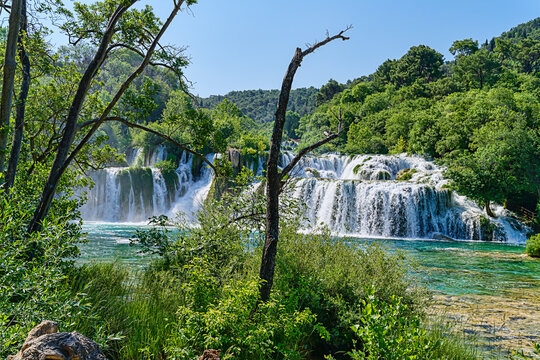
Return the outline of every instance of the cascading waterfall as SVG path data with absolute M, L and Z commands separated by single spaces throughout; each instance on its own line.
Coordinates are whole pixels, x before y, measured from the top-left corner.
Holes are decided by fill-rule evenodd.
M 95 171 L 90 174 L 95 184 L 93 188 L 87 190 L 87 202 L 81 209 L 82 217 L 87 221 L 120 222 L 146 222 L 149 217 L 163 214 L 173 217 L 180 211 L 189 214 L 196 210 L 207 195 L 213 176 L 212 171 L 203 166 L 203 169 L 194 169 L 192 156 L 183 152 L 176 170 L 171 174 L 163 174 L 161 170 L 153 166 L 168 157 L 164 146 L 160 146 L 147 153 L 140 148 L 127 153 L 127 167 L 112 167 L 101 170 Z M 211 161 L 213 155 L 208 155 Z
M 447 188 L 442 169 L 431 162 L 417 156 L 397 155 L 365 155 L 351 156 L 336 154 L 327 154 L 319 156 L 306 156 L 290 174 L 297 179 L 293 193 L 306 207 L 306 230 L 310 230 L 323 223 L 337 234 L 369 237 L 424 238 L 445 237 L 470 240 L 491 240 L 518 243 L 524 243 L 528 229 L 510 216 L 509 212 L 499 206 L 493 207 L 497 218 L 490 218 L 473 202 Z M 163 214 L 173 217 L 180 211 L 189 214 L 195 212 L 204 200 L 211 186 L 213 174 L 211 170 L 198 161 L 195 166 L 192 156 L 183 151 L 175 173 L 165 175 L 153 165 L 168 158 L 165 146 L 160 146 L 149 152 L 137 148 L 127 154 L 127 167 L 110 167 L 91 174 L 96 186 L 88 191 L 88 202 L 81 210 L 84 220 L 115 222 L 145 222 L 149 217 Z M 263 173 L 264 158 L 260 157 L 245 162 L 257 176 Z M 281 168 L 291 161 L 294 156 L 292 152 L 283 152 L 280 161 Z
M 525 241 L 526 228 L 522 224 L 510 217 L 510 213 L 501 207 L 495 207 L 496 218 L 487 218 L 479 207 L 471 201 L 446 188 L 447 181 L 443 179 L 443 169 L 420 157 L 404 155 L 378 156 L 359 155 L 354 157 L 334 154 L 306 157 L 293 173 L 298 179 L 293 193 L 306 207 L 306 216 L 309 220 L 309 226 L 327 225 L 333 232 L 358 236 L 412 238 L 450 237 L 454 239 L 502 241 L 520 243 Z M 279 164 L 284 167 L 294 156 L 290 153 L 284 153 Z M 405 172 L 410 174 L 406 180 L 399 180 Z

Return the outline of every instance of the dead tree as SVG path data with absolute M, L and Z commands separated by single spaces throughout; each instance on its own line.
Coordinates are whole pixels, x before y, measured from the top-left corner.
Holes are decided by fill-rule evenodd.
M 284 178 L 307 153 L 321 146 L 338 137 L 342 129 L 341 115 L 336 133 L 330 134 L 325 138 L 301 150 L 283 170 L 279 171 L 278 166 L 279 157 L 281 152 L 281 145 L 289 96 L 295 74 L 305 56 L 309 55 L 317 49 L 337 39 L 348 40 L 343 34 L 351 28 L 350 27 L 331 37 L 327 35 L 326 39 L 315 44 L 303 51 L 297 47 L 283 80 L 276 112 L 269 156 L 267 164 L 266 185 L 266 197 L 265 241 L 260 270 L 260 277 L 263 281 L 259 291 L 262 302 L 268 300 L 273 283 L 276 256 L 279 237 L 279 196 L 283 188 Z

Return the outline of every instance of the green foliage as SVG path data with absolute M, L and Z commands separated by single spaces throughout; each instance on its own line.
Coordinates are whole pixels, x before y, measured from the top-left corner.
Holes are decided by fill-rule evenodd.
M 316 105 L 320 105 L 329 101 L 333 99 L 334 95 L 335 95 L 343 91 L 345 87 L 343 85 L 332 79 L 330 79 L 327 84 L 323 85 L 316 95 L 315 100 L 316 98 Z
M 505 39 L 509 39 L 514 41 L 525 38 L 529 38 L 535 40 L 540 40 L 540 18 L 536 18 L 525 23 L 517 26 L 502 34 L 501 38 Z
M 531 236 L 527 241 L 526 252 L 529 256 L 534 257 L 540 257 L 540 234 L 538 234 Z
M 243 91 L 233 91 L 221 96 L 217 96 L 213 95 L 208 98 L 199 99 L 201 107 L 213 109 L 221 102 L 226 99 L 236 104 L 243 114 L 250 118 L 257 124 L 272 123 L 275 119 L 275 112 L 279 95 L 279 90 L 247 90 Z M 315 87 L 302 88 L 291 90 L 288 109 L 299 114 L 300 117 L 310 114 L 315 107 L 315 97 L 318 91 Z
M 351 359 L 421 359 L 427 354 L 433 353 L 440 345 L 437 340 L 433 341 L 429 336 L 426 330 L 421 327 L 420 317 L 407 314 L 407 305 L 402 303 L 401 299 L 395 295 L 391 296 L 388 302 L 382 301 L 375 297 L 373 289 L 368 289 L 368 300 L 362 300 L 362 307 L 359 324 L 354 325 L 352 329 L 355 335 L 361 342 L 362 350 L 354 350 L 350 353 Z
M 81 200 L 74 196 L 74 190 L 87 182 L 77 180 L 77 174 L 68 171 L 59 184 L 59 194 L 53 202 L 49 215 L 44 223 L 42 232 L 26 235 L 26 225 L 31 217 L 37 195 L 43 184 L 47 169 L 46 164 L 39 164 L 34 167 L 34 174 L 28 175 L 27 171 L 31 164 L 23 161 L 20 165 L 26 176 L 22 176 L 8 195 L 0 189 L 0 339 L 0 358 L 17 353 L 30 330 L 44 319 L 53 319 L 58 322 L 62 331 L 73 331 L 82 323 L 93 324 L 97 330 L 91 334 L 98 342 L 102 342 L 104 334 L 98 327 L 99 319 L 88 311 L 88 303 L 84 293 L 71 293 L 68 283 L 68 276 L 79 253 L 77 245 L 83 240 L 80 228 L 78 209 Z
M 478 45 L 478 41 L 474 41 L 470 38 L 468 39 L 454 41 L 452 45 L 449 50 L 452 55 L 456 55 L 457 57 L 470 55 L 474 53 L 479 49 Z
M 176 328 L 167 347 L 167 353 L 176 358 L 193 358 L 207 349 L 222 349 L 224 359 L 251 359 L 255 358 L 290 359 L 303 359 L 306 354 L 305 344 L 314 330 L 316 316 L 307 309 L 300 311 L 292 304 L 288 304 L 286 299 L 276 293 L 268 302 L 256 306 L 259 300 L 258 284 L 255 277 L 232 282 L 220 288 L 216 287 L 215 281 L 208 269 L 210 265 L 204 260 L 196 258 L 186 267 L 187 281 L 183 286 L 186 296 L 187 305 L 179 307 Z M 256 313 L 252 313 L 257 306 Z

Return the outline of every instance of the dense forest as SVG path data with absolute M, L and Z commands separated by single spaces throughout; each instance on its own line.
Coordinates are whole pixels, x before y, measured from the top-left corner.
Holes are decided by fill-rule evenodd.
M 136 0 L 85 1 L 67 9 L 60 1 L 14 0 L 0 3 L 5 21 L 0 36 L 3 81 L 0 113 L 0 357 L 38 350 L 26 340 L 29 331 L 46 318 L 55 321 L 62 335 L 76 330 L 96 342 L 96 349 L 112 359 L 195 359 L 210 350 L 225 359 L 477 359 L 484 354 L 452 329 L 453 324 L 430 317 L 432 296 L 418 279 L 416 264 L 400 251 L 390 251 L 375 242 L 366 244 L 358 238 L 339 238 L 326 227 L 313 224 L 316 232 L 303 232 L 305 205 L 293 196 L 292 169 L 311 151 L 353 154 L 419 154 L 444 164 L 452 188 L 481 204 L 491 218 L 491 202 L 502 203 L 510 209 L 537 211 L 540 180 L 540 44 L 537 18 L 483 45 L 472 39 L 456 40 L 449 49 L 456 58 L 447 62 L 439 52 L 424 45 L 414 46 L 400 58 L 383 62 L 375 73 L 341 84 L 331 79 L 324 87 L 290 90 L 294 76 L 304 58 L 330 42 L 348 41 L 348 28 L 303 50 L 297 49 L 279 90 L 251 90 L 199 99 L 192 95 L 183 69 L 190 64 L 184 47 L 164 44 L 162 38 L 175 18 L 183 16 L 196 0 L 171 1 L 167 18 L 159 19 L 150 6 L 135 6 Z M 145 265 L 130 267 L 120 262 L 79 263 L 80 245 L 86 241 L 80 210 L 94 181 L 92 172 L 127 164 L 127 154 L 135 149 L 151 149 L 166 145 L 167 157 L 151 169 L 139 166 L 135 169 L 152 187 L 158 174 L 176 174 L 182 154 L 212 172 L 211 196 L 201 201 L 195 224 L 183 218 L 151 217 L 148 227 L 138 227 L 128 239 Z M 262 177 L 247 169 L 233 169 L 232 153 L 236 148 L 242 156 L 268 159 Z M 280 167 L 282 142 L 292 139 L 300 141 L 290 162 Z M 49 44 L 47 25 L 67 36 L 68 45 L 57 48 Z M 51 356 L 59 358 L 80 350 L 70 342 Z M 530 243 L 536 253 L 540 239 Z M 538 344 L 531 344 L 531 351 L 540 352 Z M 38 338 L 56 337 L 48 332 Z
M 227 99 L 235 104 L 244 114 L 252 119 L 258 124 L 273 122 L 275 117 L 275 111 L 277 104 L 279 94 L 279 90 L 258 90 L 232 91 L 224 95 L 213 95 L 207 98 L 202 98 L 198 100 L 201 107 L 212 109 L 214 108 L 225 99 Z M 304 116 L 312 113 L 316 106 L 315 98 L 318 91 L 315 87 L 308 88 L 299 88 L 291 91 L 290 96 L 288 109 L 296 113 L 300 116 Z

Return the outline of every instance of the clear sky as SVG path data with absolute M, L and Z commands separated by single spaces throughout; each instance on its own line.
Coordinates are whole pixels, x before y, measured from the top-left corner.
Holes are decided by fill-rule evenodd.
M 319 87 L 332 78 L 341 82 L 372 73 L 385 59 L 401 57 L 411 46 L 425 44 L 444 54 L 446 59 L 451 59 L 448 49 L 454 40 L 471 37 L 482 42 L 519 24 L 540 16 L 540 0 L 330 0 L 200 0 L 188 10 L 178 15 L 165 37 L 166 42 L 187 46 L 192 63 L 186 71 L 186 75 L 194 82 L 193 93 L 205 97 L 212 94 L 224 94 L 232 90 L 261 89 L 278 89 L 295 48 L 324 39 L 327 29 L 332 35 L 350 24 L 354 26 L 347 34 L 352 38 L 347 42 L 337 41 L 328 45 L 305 59 L 295 78 L 294 87 Z M 140 1 L 151 4 L 161 18 L 165 18 L 172 5 L 172 0 Z

